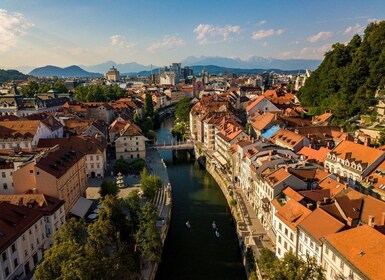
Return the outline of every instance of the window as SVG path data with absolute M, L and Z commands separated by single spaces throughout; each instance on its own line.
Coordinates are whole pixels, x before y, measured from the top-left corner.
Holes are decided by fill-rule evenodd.
M 319 253 L 319 247 L 317 246 L 315 246 L 315 249 L 316 253 Z
M 332 260 L 335 261 L 336 257 L 336 256 L 333 252 L 332 254 Z
M 279 230 L 282 230 L 282 225 L 283 224 L 279 223 Z
M 282 244 L 281 243 L 281 236 L 278 236 L 278 243 Z
M 3 189 L 6 190 L 8 189 L 8 187 L 7 183 L 3 183 Z
M 303 245 L 301 243 L 299 246 L 299 252 L 301 252 L 302 254 L 303 250 Z
M 278 255 L 281 255 L 281 250 L 282 249 L 278 248 Z
M 96 159 L 97 160 L 99 160 L 99 156 L 97 154 Z
M 29 170 L 29 173 L 33 173 L 33 170 Z
M 340 263 L 340 267 L 343 272 L 344 267 L 344 263 L 341 259 Z
M 16 257 L 14 260 L 14 267 L 16 268 L 17 267 L 19 263 L 18 264 L 18 260 Z
M 312 240 L 310 243 L 310 246 L 313 250 L 314 248 L 314 242 Z
M 288 236 L 288 230 L 289 229 L 285 228 L 285 235 Z
M 7 266 L 5 269 L 5 275 L 6 277 L 9 276 L 10 272 L 9 273 L 9 269 Z
M 16 243 L 12 244 L 11 249 L 13 254 L 16 250 L 16 245 L 15 244 Z
M 6 173 L 4 172 L 2 172 L 2 178 L 5 178 L 6 177 Z
M 37 245 L 41 244 L 40 243 L 39 238 L 37 238 L 36 241 Z
M 34 245 L 35 244 L 31 243 L 31 250 L 34 250 Z
M 28 252 L 26 248 L 25 251 L 25 256 L 28 256 Z
M 307 245 L 308 241 L 308 237 L 305 237 L 305 242 Z
M 329 250 L 326 246 L 325 248 L 325 254 L 328 255 L 329 254 Z
M 294 240 L 294 236 L 293 233 L 290 233 L 290 240 L 293 241 Z
M 3 252 L 2 256 L 2 260 L 3 262 L 7 260 L 7 256 L 6 252 Z
M 285 240 L 284 245 L 284 247 L 287 251 L 287 242 Z
M 35 266 L 38 264 L 38 256 L 36 252 L 33 256 L 34 267 Z
M 25 235 L 22 235 L 22 240 L 25 241 Z
M 93 156 L 91 154 L 90 159 L 91 160 L 93 160 Z

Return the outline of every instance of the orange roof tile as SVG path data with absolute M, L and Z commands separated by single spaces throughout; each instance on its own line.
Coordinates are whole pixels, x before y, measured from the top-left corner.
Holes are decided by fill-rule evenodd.
M 345 160 L 353 161 L 362 165 L 363 171 L 368 166 L 372 165 L 376 160 L 385 155 L 385 152 L 368 146 L 363 145 L 348 141 L 343 141 L 337 145 L 330 153 L 336 155 L 336 157 L 341 158 Z
M 299 223 L 299 226 L 303 228 L 314 237 L 318 240 L 331 234 L 341 231 L 345 226 L 344 224 L 320 208 L 315 209 L 315 210 Z
M 332 246 L 369 279 L 383 279 L 383 270 L 381 268 L 385 262 L 385 236 L 373 228 L 367 225 L 363 225 L 358 227 L 330 235 L 325 238 L 326 242 Z
M 306 147 L 302 147 L 297 153 L 299 155 L 303 155 L 305 156 L 307 160 L 314 160 L 319 163 L 323 163 L 326 156 L 331 150 L 329 149 L 324 147 L 320 147 L 318 150 L 305 146 Z
M 304 198 L 301 194 L 297 192 L 290 187 L 288 187 L 283 190 L 283 192 L 284 194 L 291 199 L 292 199 L 299 202 L 300 201 Z
M 277 115 L 269 112 L 265 112 L 267 113 L 260 115 L 255 118 L 251 125 L 252 125 L 252 127 L 260 131 L 261 131 L 269 124 L 275 119 L 276 116 Z
M 246 108 L 247 113 L 249 110 L 250 112 L 250 110 L 264 99 L 266 98 L 262 95 L 257 98 L 251 101 Z
M 291 176 L 291 174 L 283 168 L 280 168 L 274 171 L 265 178 L 270 184 L 273 188 L 274 187 L 284 180 L 290 176 Z
M 312 211 L 304 206 L 298 202 L 294 200 L 289 200 L 283 207 L 279 209 L 275 215 L 278 218 L 293 230 L 296 230 L 296 226 L 309 215 Z
M 284 129 L 280 129 L 269 139 L 273 140 L 275 143 L 279 142 L 283 143 L 288 146 L 290 147 L 294 147 L 295 146 L 302 141 L 305 137 L 301 135 L 295 133 Z
M 362 209 L 360 217 L 360 221 L 363 223 L 369 224 L 369 217 L 372 216 L 373 220 L 373 225 L 380 226 L 384 225 L 385 221 L 385 202 L 368 195 L 364 198 L 362 206 Z

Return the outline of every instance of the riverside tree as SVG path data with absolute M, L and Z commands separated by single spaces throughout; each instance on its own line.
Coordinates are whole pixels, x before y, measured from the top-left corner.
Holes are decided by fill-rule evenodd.
M 84 221 L 80 221 L 73 219 L 69 220 L 54 236 L 54 245 L 46 251 L 43 262 L 39 264 L 34 275 L 35 279 L 115 279 L 137 279 L 139 272 L 138 264 L 134 260 L 133 249 L 133 241 L 129 234 L 129 224 L 122 201 L 118 198 L 114 196 L 106 196 L 102 203 L 103 206 L 99 212 L 99 217 L 95 222 L 87 226 Z
M 148 174 L 148 172 L 146 168 L 144 168 L 142 172 L 140 174 L 141 179 L 140 182 L 144 197 L 145 197 L 149 200 L 152 200 L 155 196 L 157 190 L 161 189 L 162 185 L 162 183 L 161 179 L 157 176 L 152 174 Z
M 322 280 L 326 279 L 322 266 L 318 265 L 316 260 L 312 257 L 308 257 L 306 261 L 299 258 L 291 251 L 285 254 L 283 259 L 279 259 L 275 257 L 274 253 L 264 247 L 261 251 L 261 254 L 258 260 L 259 267 L 260 267 L 264 276 L 264 279 L 277 280 L 275 279 L 286 280 Z

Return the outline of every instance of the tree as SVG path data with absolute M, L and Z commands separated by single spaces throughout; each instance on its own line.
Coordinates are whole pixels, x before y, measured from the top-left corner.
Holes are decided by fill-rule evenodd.
M 125 199 L 125 201 L 128 205 L 129 211 L 130 211 L 130 215 L 132 222 L 132 226 L 135 232 L 136 232 L 139 227 L 139 220 L 141 208 L 140 202 L 139 191 L 137 190 L 132 190 Z
M 158 176 L 154 175 L 149 175 L 146 168 L 144 168 L 140 175 L 141 176 L 140 185 L 141 183 L 141 188 L 145 197 L 150 200 L 154 198 L 156 191 L 160 189 L 162 186 L 162 182 L 160 178 Z
M 93 223 L 87 226 L 84 222 L 73 219 L 69 220 L 54 236 L 54 244 L 50 249 L 46 251 L 44 259 L 42 263 L 38 265 L 35 274 L 35 279 L 111 279 L 115 278 L 120 279 L 137 279 L 139 269 L 138 265 L 135 261 L 133 253 L 133 241 L 129 234 L 129 224 L 125 208 L 122 200 L 114 196 L 106 196 L 103 200 L 98 219 Z
M 317 280 L 322 280 L 326 279 L 324 274 L 324 270 L 322 266 L 318 265 L 316 260 L 312 257 L 308 257 L 306 261 L 299 258 L 291 251 L 285 254 L 283 259 L 279 259 L 275 257 L 274 253 L 265 248 L 261 250 L 261 254 L 258 260 L 258 263 L 265 277 L 264 278 L 273 280 L 277 279 L 288 280 L 308 280 L 312 279 Z
M 88 272 L 90 269 L 85 247 L 87 240 L 87 232 L 85 223 L 83 221 L 79 221 L 75 219 L 70 219 L 54 236 L 53 238 L 55 242 L 53 247 L 52 247 L 45 252 L 43 261 L 37 266 L 34 276 L 34 278 L 39 280 L 62 279 L 90 279 Z
M 123 159 L 117 159 L 115 162 L 113 167 L 115 175 L 116 174 L 121 173 L 125 175 L 127 175 L 129 170 L 129 166 L 128 162 L 127 162 Z
M 117 186 L 113 181 L 109 180 L 104 180 L 101 185 L 99 193 L 103 199 L 105 197 L 108 195 L 116 196 L 117 195 L 119 191 Z
M 148 117 L 153 118 L 154 114 L 154 108 L 151 94 L 150 93 L 146 93 L 144 103 L 144 113 L 145 117 Z
M 334 44 L 331 50 L 325 54 L 325 58 L 321 64 L 306 81 L 305 85 L 301 89 L 298 94 L 299 99 L 303 105 L 315 107 L 314 111 L 321 113 L 331 108 L 337 120 L 337 124 L 347 124 L 346 120 L 358 114 L 370 113 L 371 107 L 376 104 L 375 93 L 381 84 L 385 75 L 385 21 L 380 22 L 369 24 L 362 39 L 359 35 L 355 35 L 347 45 L 338 43 Z
M 140 223 L 139 228 L 136 235 L 137 245 L 140 252 L 142 256 L 151 261 L 155 262 L 159 262 L 161 259 L 161 255 L 162 245 L 159 233 L 156 227 L 156 222 L 158 217 L 156 213 L 156 207 L 147 201 L 140 214 Z

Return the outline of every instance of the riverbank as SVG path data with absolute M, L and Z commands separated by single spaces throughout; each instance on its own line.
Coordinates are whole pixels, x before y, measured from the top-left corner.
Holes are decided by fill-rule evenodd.
M 273 248 L 269 238 L 252 207 L 237 183 L 232 183 L 231 177 L 225 169 L 218 163 L 213 155 L 214 151 L 211 153 L 195 145 L 194 150 L 195 150 L 196 158 L 205 157 L 205 167 L 207 171 L 215 180 L 223 193 L 230 208 L 234 223 L 236 227 L 236 232 L 238 236 L 239 245 L 241 250 L 246 273 L 248 277 L 250 272 L 246 263 L 245 252 L 248 247 L 252 249 L 256 258 L 259 256 L 259 249 L 266 248 L 273 250 Z M 232 207 L 232 201 L 236 200 L 236 205 Z M 259 278 L 262 279 L 262 275 L 257 271 Z
M 166 164 L 165 164 L 158 151 L 159 150 L 149 147 L 146 150 L 146 165 L 148 172 L 157 176 L 161 179 L 162 183 L 162 189 L 158 191 L 153 201 L 154 206 L 157 208 L 157 213 L 159 218 L 157 222 L 157 227 L 159 231 L 163 247 L 165 242 L 170 225 L 171 219 L 172 201 L 171 188 L 171 184 L 168 176 Z M 142 265 L 141 275 L 143 280 L 151 280 L 155 279 L 159 263 L 153 263 L 146 261 Z

